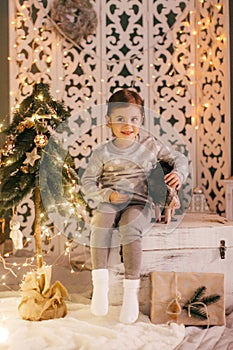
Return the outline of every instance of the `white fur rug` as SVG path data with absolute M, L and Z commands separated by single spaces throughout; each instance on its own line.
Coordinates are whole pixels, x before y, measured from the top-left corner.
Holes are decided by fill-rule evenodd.
M 147 316 L 140 314 L 138 321 L 131 325 L 125 325 L 118 322 L 120 310 L 120 306 L 110 306 L 108 315 L 104 317 L 95 317 L 90 312 L 90 305 L 71 302 L 67 303 L 68 309 L 68 313 L 65 318 L 36 322 L 26 321 L 22 320 L 18 314 L 17 307 L 20 301 L 19 297 L 2 297 L 0 300 L 0 350 L 7 350 L 80 350 L 113 350 L 117 349 L 126 350 L 173 350 L 183 339 L 185 335 L 185 329 L 183 325 L 169 324 L 171 325 L 156 325 L 152 324 Z

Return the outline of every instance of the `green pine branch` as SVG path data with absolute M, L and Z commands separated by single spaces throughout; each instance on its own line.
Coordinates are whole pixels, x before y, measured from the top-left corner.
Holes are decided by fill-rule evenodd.
M 221 298 L 220 295 L 214 294 L 208 296 L 204 296 L 205 291 L 206 293 L 206 287 L 202 286 L 198 288 L 197 289 L 192 296 L 182 308 L 188 312 L 189 311 L 191 315 L 192 316 L 200 319 L 204 319 L 206 320 L 208 316 L 205 309 L 204 305 L 208 306 L 209 305 L 215 303 Z M 201 303 L 199 304 L 193 304 L 195 303 Z
M 190 306 L 190 312 L 191 316 L 198 318 L 202 320 L 206 320 L 207 319 L 207 315 L 205 310 L 200 307 L 199 308 L 196 304 L 195 306 Z M 188 307 L 186 306 L 182 308 L 186 310 L 187 311 L 188 311 Z
M 216 303 L 219 299 L 220 301 L 220 295 L 214 294 L 209 296 L 204 297 L 199 301 L 203 302 L 206 305 L 211 305 L 209 304 Z
M 202 286 L 198 288 L 197 289 L 194 293 L 190 300 L 190 303 L 193 303 L 199 301 L 201 297 L 202 297 L 206 290 L 206 287 L 204 286 Z

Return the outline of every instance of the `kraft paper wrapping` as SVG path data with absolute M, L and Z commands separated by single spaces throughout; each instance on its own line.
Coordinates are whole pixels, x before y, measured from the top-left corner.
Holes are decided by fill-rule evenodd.
M 175 322 L 179 324 L 198 326 L 203 325 L 207 326 L 216 325 L 225 325 L 225 311 L 224 288 L 224 274 L 218 273 L 173 272 L 152 272 L 151 275 L 152 288 L 150 316 L 152 323 L 159 324 L 163 324 L 169 322 Z M 216 294 L 220 295 L 220 299 L 215 303 L 208 305 L 203 305 L 203 309 L 207 311 L 208 319 L 206 320 L 201 320 L 193 316 L 188 315 L 187 311 L 182 308 L 193 295 L 198 288 L 204 286 L 206 286 L 205 296 Z

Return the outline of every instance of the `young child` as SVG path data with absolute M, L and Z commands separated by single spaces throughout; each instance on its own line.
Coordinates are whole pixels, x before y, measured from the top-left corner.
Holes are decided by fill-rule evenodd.
M 91 221 L 91 249 L 93 292 L 91 307 L 92 313 L 96 315 L 106 315 L 108 311 L 108 256 L 111 245 L 112 233 L 113 228 L 117 227 L 120 234 L 123 253 L 123 259 L 125 271 L 123 302 L 120 317 L 121 322 L 129 324 L 137 320 L 139 312 L 138 290 L 140 285 L 141 253 L 141 240 L 144 232 L 149 228 L 152 217 L 152 200 L 148 195 L 148 189 L 147 178 L 151 170 L 160 159 L 174 165 L 173 171 L 165 176 L 165 182 L 170 186 L 178 190 L 188 174 L 188 166 L 187 159 L 179 153 L 170 149 L 141 128 L 144 116 L 144 101 L 134 90 L 122 89 L 113 94 L 109 100 L 106 119 L 108 127 L 112 129 L 113 139 L 94 150 L 88 165 L 82 177 L 82 189 L 86 198 L 99 203 Z

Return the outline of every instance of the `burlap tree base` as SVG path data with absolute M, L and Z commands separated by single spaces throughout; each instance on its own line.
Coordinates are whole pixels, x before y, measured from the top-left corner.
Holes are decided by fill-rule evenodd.
M 22 296 L 22 300 L 18 306 L 19 314 L 24 320 L 37 321 L 64 317 L 67 313 L 67 308 L 66 304 L 63 299 L 68 296 L 66 288 L 57 280 L 50 288 L 51 274 L 51 266 L 44 266 L 36 271 L 30 272 L 26 275 L 21 285 Z

